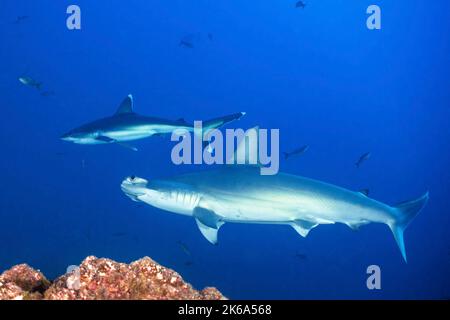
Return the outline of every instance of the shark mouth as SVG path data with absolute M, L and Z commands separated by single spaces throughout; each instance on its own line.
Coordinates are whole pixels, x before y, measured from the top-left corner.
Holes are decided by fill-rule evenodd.
M 130 176 L 123 180 L 121 187 L 122 191 L 130 198 L 134 201 L 140 201 L 139 196 L 145 195 L 145 191 L 148 181 L 142 178 L 136 177 L 134 176 Z

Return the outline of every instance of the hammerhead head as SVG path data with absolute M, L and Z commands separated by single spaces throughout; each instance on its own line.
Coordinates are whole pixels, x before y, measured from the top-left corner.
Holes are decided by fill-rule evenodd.
M 61 140 L 70 141 L 79 144 L 88 144 L 90 145 L 116 143 L 123 146 L 131 148 L 133 150 L 137 151 L 136 147 L 128 146 L 125 142 L 145 138 L 157 135 L 169 134 L 176 130 L 185 130 L 189 132 L 194 132 L 194 126 L 188 123 L 184 119 L 174 120 L 168 120 L 140 115 L 133 111 L 133 98 L 130 93 L 123 101 L 113 116 L 100 119 L 83 125 L 72 130 L 61 136 Z M 240 119 L 246 113 L 241 112 L 217 118 L 203 122 L 203 128 L 210 129 L 215 129 L 234 120 Z

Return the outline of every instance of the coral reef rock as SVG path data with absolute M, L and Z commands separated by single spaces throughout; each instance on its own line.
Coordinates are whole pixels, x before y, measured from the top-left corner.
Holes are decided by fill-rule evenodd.
M 172 270 L 161 266 L 150 258 L 146 257 L 129 264 L 119 263 L 109 259 L 89 256 L 78 267 L 72 266 L 66 274 L 59 277 L 52 283 L 41 273 L 24 264 L 15 266 L 0 275 L 0 299 L 24 299 L 73 300 L 83 300 L 100 299 L 104 300 L 119 299 L 154 299 L 167 300 L 171 299 L 184 300 L 211 300 L 226 299 L 217 289 L 208 287 L 200 291 L 195 290 L 191 285 L 185 282 L 179 274 Z
M 0 275 L 0 299 L 16 300 L 29 299 L 34 300 L 43 298 L 43 292 L 50 287 L 50 283 L 41 272 L 35 270 L 25 264 L 19 264 Z

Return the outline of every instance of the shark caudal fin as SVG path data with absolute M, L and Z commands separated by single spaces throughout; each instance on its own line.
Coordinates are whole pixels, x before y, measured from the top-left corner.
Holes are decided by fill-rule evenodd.
M 388 225 L 391 229 L 404 259 L 406 263 L 407 261 L 406 252 L 405 248 L 404 239 L 404 231 L 409 224 L 415 217 L 425 206 L 429 198 L 429 194 L 428 192 L 423 195 L 417 199 L 399 204 L 392 209 L 396 212 L 396 218 L 394 222 Z
M 205 130 L 216 129 L 226 124 L 235 120 L 238 120 L 246 114 L 245 112 L 241 112 L 229 115 L 228 115 L 221 117 L 216 118 L 206 121 L 203 122 L 203 129 Z
M 211 130 L 217 129 L 222 126 L 235 120 L 238 120 L 246 114 L 245 112 L 241 112 L 229 115 L 228 115 L 221 117 L 215 118 L 207 121 L 203 121 L 202 127 L 203 125 L 202 135 L 201 137 L 203 141 L 203 148 L 207 148 L 208 152 L 212 154 L 212 148 L 210 144 L 209 137 L 209 133 L 211 133 Z M 194 135 L 195 134 L 200 137 L 200 132 L 198 131 L 194 131 Z

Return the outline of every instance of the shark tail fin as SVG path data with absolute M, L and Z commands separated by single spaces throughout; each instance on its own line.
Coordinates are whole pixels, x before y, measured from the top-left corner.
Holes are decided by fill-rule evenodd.
M 409 224 L 424 207 L 429 199 L 429 193 L 427 192 L 420 197 L 416 199 L 399 204 L 393 208 L 396 212 L 396 218 L 394 222 L 389 224 L 391 230 L 402 254 L 404 260 L 407 262 L 406 252 L 405 247 L 403 233 L 404 235 L 404 231 Z
M 235 120 L 238 120 L 246 114 L 245 112 L 239 112 L 237 113 L 220 117 L 216 118 L 206 121 L 203 122 L 203 129 L 206 130 L 216 129 L 226 124 Z
M 205 148 L 206 147 L 209 153 L 212 153 L 212 148 L 210 144 L 209 135 L 210 132 L 211 134 L 211 130 L 217 129 L 222 126 L 235 120 L 238 120 L 246 114 L 245 112 L 239 112 L 237 113 L 220 117 L 209 120 L 203 122 L 202 126 L 203 126 L 202 134 L 201 136 L 199 132 L 194 131 L 194 134 L 201 137 L 203 141 L 203 148 Z

